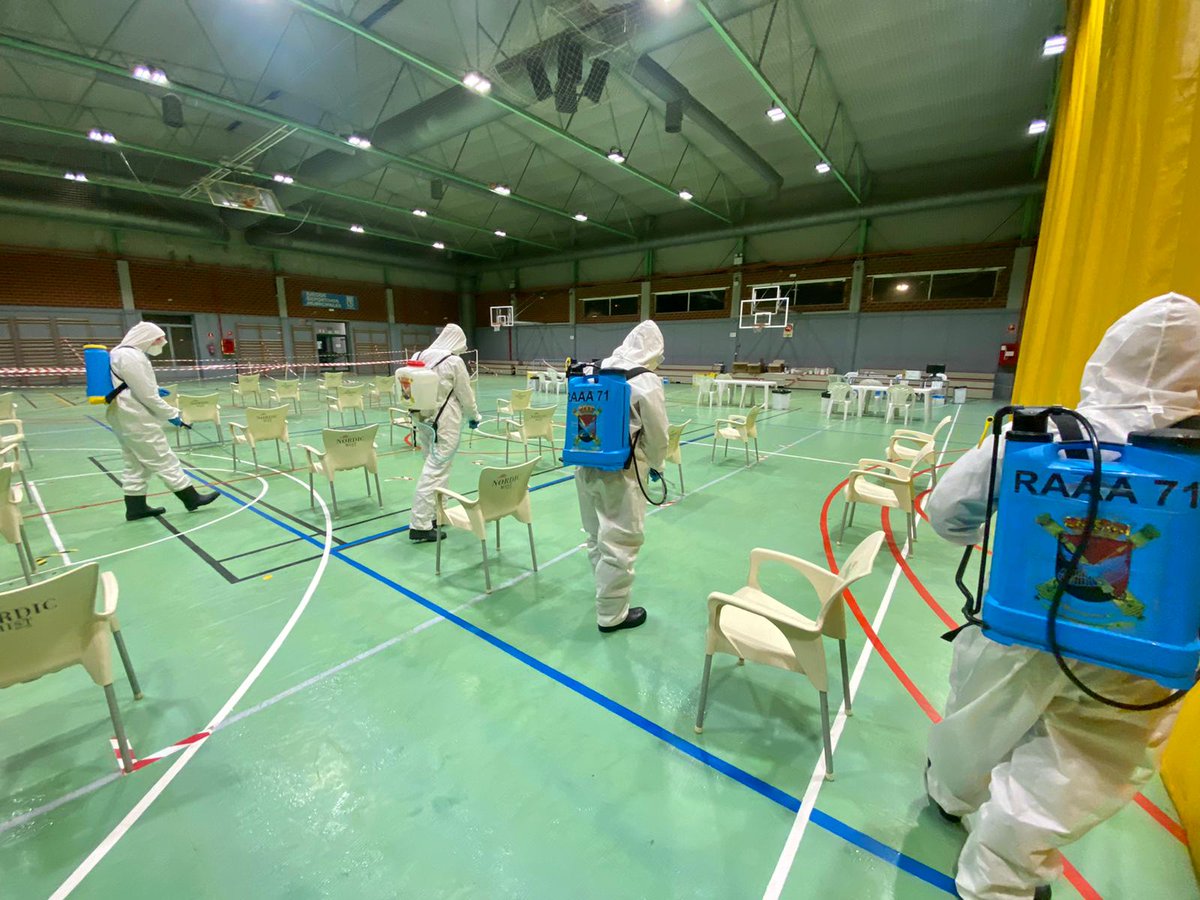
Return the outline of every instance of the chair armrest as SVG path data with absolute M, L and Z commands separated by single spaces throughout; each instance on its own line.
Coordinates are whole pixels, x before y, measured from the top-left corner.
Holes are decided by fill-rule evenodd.
M 19 443 L 14 442 L 6 445 L 0 448 L 0 457 L 10 454 L 15 454 L 15 462 L 19 462 Z
M 439 498 L 447 497 L 459 503 L 465 508 L 470 508 L 476 506 L 479 501 L 478 499 L 472 500 L 459 493 L 446 488 L 435 488 L 435 496 Z
M 836 583 L 838 576 L 824 568 L 806 560 L 781 552 L 763 548 L 756 548 L 751 551 L 749 581 L 751 587 L 760 589 L 759 572 L 762 562 L 772 562 L 787 565 L 799 573 L 820 593 Z
M 103 607 L 97 616 L 107 619 L 114 615 L 118 607 L 119 589 L 117 578 L 113 572 L 105 571 L 100 573 L 100 585 L 102 593 Z
M 301 443 L 298 446 L 307 453 L 309 459 L 310 465 L 315 465 L 316 462 L 323 460 L 325 453 L 309 445 Z
M 884 469 L 893 476 L 906 479 L 911 477 L 911 471 L 909 466 L 901 462 L 868 458 L 859 459 L 856 469 L 865 470 L 871 467 L 875 467 Z
M 871 470 L 855 469 L 850 472 L 848 488 L 856 479 L 865 477 L 869 480 L 877 480 L 886 484 L 901 486 L 912 486 L 912 480 L 908 478 L 901 478 L 891 475 L 886 474 L 877 470 Z
M 935 437 L 930 433 L 907 429 L 896 429 L 893 433 L 893 438 L 901 438 L 917 440 L 922 440 L 926 442 L 932 441 Z
M 789 609 L 786 613 L 759 603 L 752 598 L 739 597 L 719 592 L 712 592 L 708 599 L 710 612 L 718 612 L 721 606 L 733 606 L 762 617 L 783 628 L 800 631 L 809 635 L 820 632 L 814 629 L 812 623 L 799 614 Z
M 14 437 L 16 435 L 23 435 L 23 423 L 18 419 L 6 419 L 0 420 L 0 432 L 5 428 L 12 428 Z
M 248 425 L 244 425 L 236 422 L 231 422 L 226 424 L 228 424 L 232 434 L 236 437 L 238 432 L 245 433 L 248 429 Z

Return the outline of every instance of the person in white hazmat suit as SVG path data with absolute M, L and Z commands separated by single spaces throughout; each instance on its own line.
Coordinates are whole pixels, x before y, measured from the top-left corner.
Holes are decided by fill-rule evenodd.
M 957 888 L 964 900 L 1050 897 L 1049 885 L 1062 871 L 1060 850 L 1120 810 L 1154 774 L 1176 715 L 1176 706 L 1144 712 L 1124 711 L 1093 700 L 1071 684 L 1049 652 L 992 642 L 979 628 L 969 627 L 955 638 L 946 717 L 930 731 L 926 790 L 947 819 L 961 819 L 969 834 L 958 861 Z M 1078 411 L 1092 422 L 1101 441 L 1124 443 L 1130 432 L 1176 425 L 1200 412 L 1200 306 L 1189 298 L 1170 293 L 1147 301 L 1112 324 L 1085 367 Z M 959 459 L 940 480 L 925 506 L 935 532 L 961 546 L 981 541 L 993 444 L 989 441 Z M 1132 674 L 1072 661 L 1072 670 L 1086 684 L 1103 695 L 1130 704 L 1149 704 L 1165 697 L 1165 688 Z
M 587 549 L 595 580 L 597 624 L 602 633 L 637 627 L 646 621 L 645 608 L 629 606 L 636 558 L 644 540 L 645 501 L 633 462 L 622 471 L 606 471 L 579 466 L 575 475 L 582 523 L 587 535 Z M 659 481 L 668 447 L 668 418 L 661 378 L 653 372 L 663 362 L 664 338 L 655 322 L 648 320 L 637 325 L 600 368 L 628 370 L 643 368 L 651 370 L 628 379 L 631 393 L 630 438 L 634 443 L 638 469 L 652 481 Z
M 459 355 L 467 350 L 466 335 L 457 324 L 447 324 L 429 347 L 414 357 L 439 376 L 437 399 L 438 409 L 437 417 L 420 426 L 421 442 L 428 452 L 416 485 L 410 517 L 409 539 L 413 542 L 422 543 L 437 541 L 435 526 L 435 488 L 446 486 L 452 464 L 460 442 L 463 413 L 467 414 L 470 429 L 478 428 L 480 415 L 466 365 Z
M 219 493 L 199 493 L 182 469 L 179 459 L 171 449 L 162 428 L 163 421 L 182 428 L 179 410 L 164 401 L 165 391 L 160 391 L 149 357 L 161 355 L 166 339 L 164 331 L 152 322 L 141 322 L 131 327 L 120 344 L 110 352 L 110 366 L 114 387 L 120 390 L 107 407 L 106 418 L 122 448 L 124 467 L 122 478 L 127 521 L 165 514 L 165 508 L 148 506 L 146 497 L 150 475 L 157 475 L 179 498 L 190 512 L 218 499 Z

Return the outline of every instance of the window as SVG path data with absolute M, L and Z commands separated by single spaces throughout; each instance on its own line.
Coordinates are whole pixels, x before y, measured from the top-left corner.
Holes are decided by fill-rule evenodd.
M 675 313 L 720 312 L 726 309 L 727 288 L 712 289 L 659 293 L 654 296 L 655 314 Z
M 872 278 L 871 297 L 876 303 L 925 301 L 992 300 L 995 296 L 1001 268 L 972 269 L 890 275 L 879 275 Z
M 773 299 L 777 296 L 789 298 L 791 309 L 807 307 L 841 307 L 845 305 L 846 296 L 845 292 L 846 278 L 796 282 L 765 285 L 757 285 L 753 287 L 752 299 Z
M 638 316 L 639 310 L 640 296 L 633 295 L 620 297 L 587 299 L 582 301 L 583 319 L 589 319 L 622 316 Z

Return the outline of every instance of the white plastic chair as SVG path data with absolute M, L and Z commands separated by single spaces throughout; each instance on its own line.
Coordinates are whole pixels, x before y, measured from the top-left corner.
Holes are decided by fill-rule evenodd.
M 0 420 L 14 419 L 18 419 L 16 395 L 12 392 L 0 393 Z
M 831 417 L 835 405 L 842 404 L 843 422 L 847 419 L 850 409 L 856 402 L 855 392 L 847 382 L 841 381 L 828 384 L 829 404 L 826 410 L 826 418 Z
M 543 390 L 549 393 L 552 387 L 556 396 L 566 387 L 567 381 L 565 374 L 553 369 L 549 369 L 542 374 L 542 382 Z
M 944 431 L 949 428 L 952 422 L 952 416 L 945 416 L 937 425 L 932 432 L 927 432 L 905 429 L 897 429 L 890 438 L 886 454 L 888 461 L 902 462 L 911 461 L 930 443 L 936 444 Z M 936 485 L 936 467 L 932 478 Z
M 357 424 L 358 416 L 361 411 L 363 423 L 366 424 L 365 407 L 365 397 L 366 385 L 362 384 L 355 385 L 344 384 L 334 387 L 334 392 L 327 397 L 327 428 L 331 423 L 331 413 L 335 411 L 339 412 L 341 424 L 345 426 L 344 413 L 347 409 L 352 411 L 352 424 Z
M 281 404 L 285 401 L 291 401 L 296 414 L 303 414 L 302 402 L 299 379 L 274 379 L 272 386 L 268 388 L 268 398 L 277 405 Z
M 725 405 L 725 394 L 728 389 L 732 395 L 733 386 L 727 383 L 732 380 L 732 375 L 728 373 L 718 373 L 714 379 L 714 385 L 717 395 L 717 405 Z
M 509 399 L 497 398 L 496 403 L 497 419 L 506 416 L 519 421 L 523 412 L 531 407 L 533 389 L 517 389 L 513 388 Z
M 393 376 L 375 376 L 367 379 L 364 383 L 368 405 L 380 406 L 385 397 L 390 401 L 392 397 L 395 382 Z
M 414 451 L 418 449 L 416 424 L 408 411 L 404 409 L 389 406 L 389 430 L 390 446 L 395 446 L 395 428 L 408 429 L 411 433 L 411 447 Z
M 15 418 L 0 419 L 0 452 L 5 452 L 12 447 L 19 447 L 24 449 L 28 465 L 32 468 L 32 460 L 26 436 L 23 429 L 22 420 Z
M 101 574 L 95 562 L 38 583 L 0 594 L 0 609 L 29 612 L 16 619 L 20 626 L 0 629 L 0 689 L 35 680 L 74 665 L 82 665 L 96 684 L 103 688 L 125 772 L 133 772 L 133 763 L 114 689 L 109 634 L 115 642 L 135 700 L 141 700 L 143 695 L 127 651 L 116 615 L 119 585 L 111 572 Z M 98 582 L 102 588 L 103 606 L 100 612 L 95 611 Z
M 843 600 L 845 589 L 870 573 L 885 535 L 879 530 L 865 539 L 849 556 L 840 573 L 834 573 L 803 559 L 759 547 L 751 551 L 748 584 L 731 594 L 716 592 L 709 594 L 705 660 L 695 730 L 702 734 L 713 655 L 720 652 L 737 657 L 740 665 L 746 660 L 805 675 L 818 691 L 821 709 L 826 779 L 833 780 L 832 747 L 828 698 L 828 675 L 823 637 L 838 640 L 844 706 L 848 717 L 852 712 L 846 641 L 847 633 Z M 816 595 L 818 612 L 813 620 L 763 591 L 758 577 L 763 563 L 778 563 L 790 567 L 807 581 Z
M 219 394 L 215 391 L 210 394 L 200 395 L 176 394 L 174 398 L 180 411 L 180 418 L 187 426 L 205 422 L 213 423 L 218 443 L 223 443 L 219 399 Z M 180 432 L 187 432 L 189 449 L 193 441 L 192 429 L 180 428 L 176 430 L 176 446 L 180 446 Z
M 246 424 L 229 423 L 232 441 L 233 465 L 235 472 L 238 465 L 237 448 L 239 444 L 246 444 L 251 450 L 255 468 L 259 468 L 257 453 L 257 442 L 275 440 L 277 447 L 278 462 L 282 466 L 282 446 L 287 446 L 289 453 L 289 464 L 291 469 L 295 468 L 288 428 L 288 407 L 282 405 L 270 408 L 258 408 L 252 407 L 246 409 Z
M 318 376 L 318 389 L 322 391 L 329 391 L 344 384 L 344 372 L 336 372 L 330 371 Z
M 529 481 L 538 461 L 532 461 L 505 468 L 485 468 L 481 471 L 477 498 L 471 499 L 446 488 L 437 488 L 435 492 L 438 527 L 434 527 L 437 535 L 436 574 L 441 575 L 441 524 L 469 531 L 480 541 L 486 592 L 490 593 L 492 588 L 487 548 L 486 526 L 490 522 L 496 522 L 496 551 L 500 551 L 500 519 L 510 516 L 527 525 L 533 569 L 538 570 L 530 504 Z M 447 499 L 457 502 L 458 506 L 446 506 Z
M 513 419 L 501 420 L 504 427 L 506 440 L 505 445 L 506 465 L 508 464 L 511 443 L 515 441 L 523 444 L 526 460 L 529 460 L 529 441 L 535 439 L 538 443 L 538 454 L 539 460 L 543 452 L 542 440 L 548 440 L 552 454 L 556 458 L 553 429 L 553 417 L 558 407 L 530 407 L 525 410 L 520 421 Z
M 8 542 L 16 547 L 23 575 L 26 583 L 32 583 L 32 575 L 36 567 L 29 545 L 20 507 L 24 498 L 21 488 L 12 484 L 13 475 L 18 473 L 12 464 L 0 465 L 0 532 Z
M 761 408 L 756 406 L 751 408 L 746 416 L 736 415 L 721 419 L 717 419 L 714 423 L 715 432 L 710 460 L 715 459 L 715 448 L 717 439 L 724 439 L 725 443 L 724 454 L 728 454 L 729 441 L 734 440 L 742 442 L 745 446 L 746 462 L 750 466 L 749 444 L 752 439 L 755 447 L 755 462 L 760 461 L 758 444 L 756 420 Z
M 708 404 L 711 408 L 716 400 L 717 388 L 713 375 L 699 374 L 693 374 L 692 379 L 692 383 L 696 390 L 696 405 L 699 406 L 703 400 L 707 400 Z
M 690 419 L 679 425 L 668 425 L 668 447 L 665 457 L 665 462 L 676 464 L 679 472 L 680 486 L 680 495 L 685 495 L 684 478 L 681 450 L 681 436 L 692 420 Z M 715 451 L 715 440 L 714 442 L 714 453 Z
M 359 428 L 346 430 L 327 428 L 323 430 L 324 452 L 305 444 L 299 444 L 308 456 L 310 495 L 310 508 L 315 507 L 313 474 L 322 474 L 327 478 L 335 517 L 339 514 L 333 476 L 338 472 L 362 468 L 367 489 L 367 497 L 371 496 L 370 479 L 374 475 L 376 493 L 381 509 L 383 505 L 378 475 L 378 462 L 374 441 L 379 425 L 374 424 Z
M 239 400 L 244 407 L 246 395 L 254 394 L 256 404 L 261 404 L 260 389 L 260 373 L 251 375 L 238 375 L 236 382 L 230 384 L 231 394 L 231 402 L 237 406 Z
M 861 459 L 855 469 L 851 471 L 846 486 L 843 490 L 844 507 L 841 527 L 838 538 L 840 544 L 847 526 L 852 527 L 855 509 L 860 502 L 884 508 L 900 509 L 907 516 L 907 533 L 910 544 L 910 557 L 913 552 L 916 539 L 915 524 L 915 499 L 917 494 L 916 481 L 919 473 L 934 453 L 934 444 L 928 443 L 908 465 L 885 460 Z
M 887 391 L 887 406 L 885 416 L 885 424 L 891 421 L 893 416 L 902 411 L 905 425 L 909 424 L 911 413 L 916 400 L 916 394 L 912 388 L 906 384 L 898 383 L 889 387 Z

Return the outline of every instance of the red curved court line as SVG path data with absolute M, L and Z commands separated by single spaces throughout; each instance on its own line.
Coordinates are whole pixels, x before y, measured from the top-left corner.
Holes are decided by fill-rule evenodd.
M 926 604 L 949 629 L 956 629 L 960 625 L 936 600 L 914 573 L 896 541 L 890 522 L 890 510 L 886 507 L 881 509 L 881 521 L 886 540 L 893 557 L 908 579 L 911 585 L 921 597 Z
M 934 724 L 941 721 L 941 717 L 887 649 L 862 612 L 851 591 L 845 590 L 844 594 L 848 606 L 869 640 L 889 668 Z M 826 498 L 820 511 L 819 522 L 826 558 L 831 571 L 837 572 L 838 568 L 829 532 L 828 515 L 833 500 L 847 484 L 849 479 L 844 479 L 834 487 Z M 1063 861 L 1063 875 L 1084 900 L 1104 900 L 1101 896 L 1075 867 L 1064 856 Z
M 1140 807 L 1173 836 L 1186 846 L 1189 844 L 1186 832 L 1182 826 L 1174 820 L 1160 807 L 1143 794 L 1139 793 L 1134 798 L 1136 804 Z

